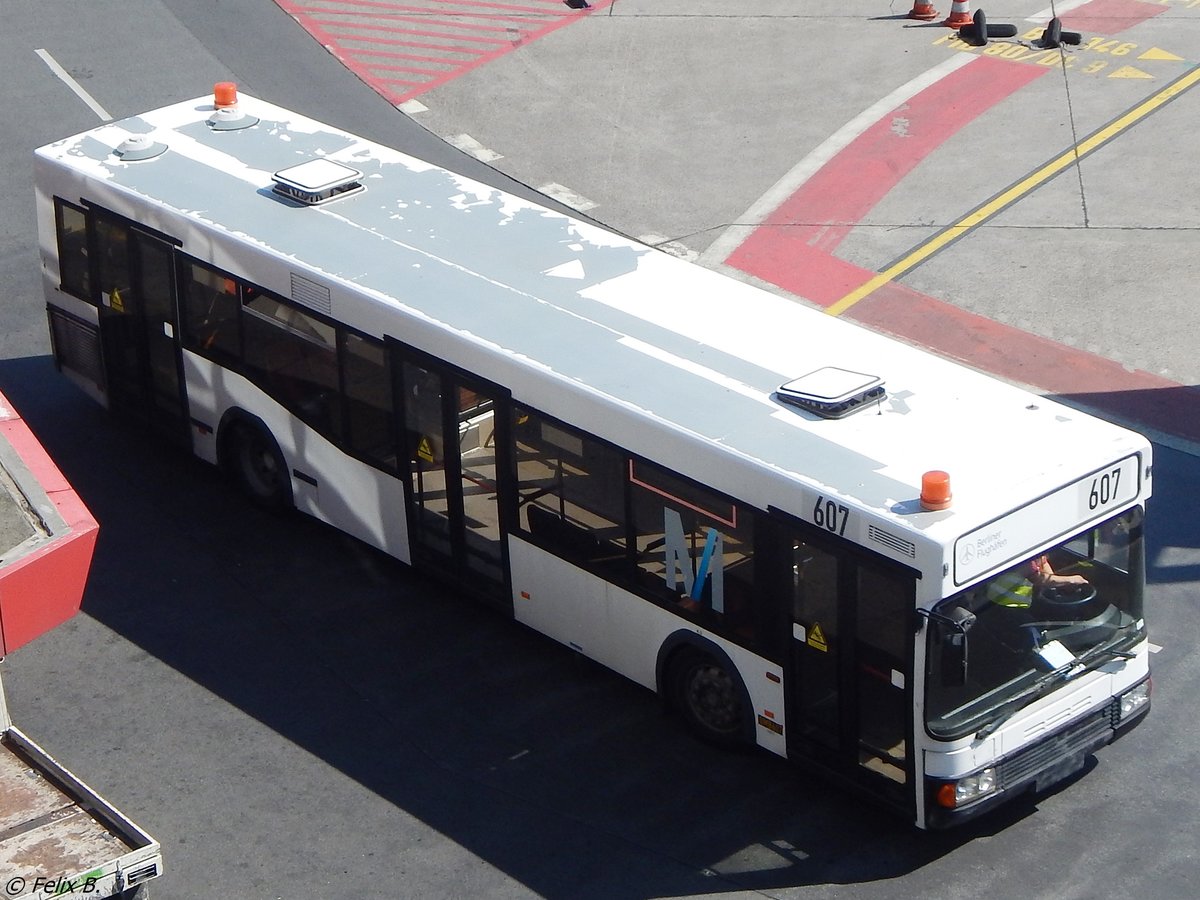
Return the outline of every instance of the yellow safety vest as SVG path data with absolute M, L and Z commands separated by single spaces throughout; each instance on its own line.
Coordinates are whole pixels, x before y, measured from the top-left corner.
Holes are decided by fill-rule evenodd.
M 1012 608 L 1029 608 L 1032 602 L 1034 589 L 1029 579 L 1019 570 L 1013 570 L 999 575 L 988 584 L 987 595 L 990 601 L 996 604 Z

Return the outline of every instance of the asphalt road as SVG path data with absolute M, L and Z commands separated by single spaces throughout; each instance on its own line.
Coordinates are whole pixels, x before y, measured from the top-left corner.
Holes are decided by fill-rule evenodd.
M 20 726 L 162 841 L 167 869 L 152 892 L 160 900 L 200 898 L 485 897 L 622 898 L 736 896 L 811 897 L 1189 897 L 1195 894 L 1200 797 L 1193 774 L 1200 742 L 1200 666 L 1187 652 L 1200 580 L 1200 464 L 1186 453 L 1160 447 L 1150 521 L 1151 561 L 1147 616 L 1154 642 L 1155 708 L 1143 727 L 1100 753 L 1090 769 L 1062 789 L 951 834 L 918 834 L 819 780 L 766 755 L 726 755 L 695 744 L 650 694 L 544 639 L 416 576 L 402 566 L 308 519 L 272 517 L 248 506 L 205 465 L 157 447 L 110 419 L 55 373 L 49 356 L 34 242 L 30 152 L 35 146 L 96 123 L 96 117 L 33 53 L 45 48 L 114 116 L 199 94 L 218 80 L 459 168 L 473 163 L 406 118 L 337 63 L 268 0 L 7 1 L 0 50 L 6 97 L 0 109 L 0 284 L 0 388 L 25 417 L 102 525 L 83 615 L 14 654 L 4 664 L 12 714 Z M 530 82 L 530 107 L 546 101 L 544 80 Z M 655 178 L 649 160 L 629 191 Z

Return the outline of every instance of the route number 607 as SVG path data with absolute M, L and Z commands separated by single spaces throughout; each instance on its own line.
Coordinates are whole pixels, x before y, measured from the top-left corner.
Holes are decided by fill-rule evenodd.
M 813 521 L 817 526 L 839 535 L 844 535 L 849 513 L 848 507 L 833 500 L 818 495 L 812 514 Z
M 1121 472 L 1119 467 L 1093 478 L 1088 496 L 1088 505 L 1090 510 L 1095 510 L 1108 504 L 1118 498 L 1118 488 Z

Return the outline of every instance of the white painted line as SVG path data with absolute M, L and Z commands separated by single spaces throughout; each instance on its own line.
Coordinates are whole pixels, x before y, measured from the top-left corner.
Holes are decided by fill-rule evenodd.
M 44 49 L 36 49 L 36 53 L 59 79 L 63 81 L 89 108 L 99 116 L 102 121 L 112 121 L 113 117 L 55 60 L 49 52 Z
M 1042 10 L 1026 18 L 1027 22 L 1042 24 L 1048 23 L 1050 19 L 1057 16 L 1061 18 L 1062 14 L 1077 8 L 1091 1 L 1092 0 L 1063 0 L 1063 2 L 1057 2 L 1051 7 Z
M 732 225 L 726 229 L 700 257 L 700 264 L 713 268 L 722 263 L 753 231 L 759 224 L 827 163 L 875 123 L 922 90 L 977 58 L 973 54 L 956 53 L 945 61 L 900 87 L 861 113 L 832 135 L 788 172 L 764 194 Z
M 538 191 L 565 205 L 582 212 L 596 208 L 598 204 L 583 197 L 556 183 L 548 183 L 537 188 Z
M 447 142 L 466 153 L 485 163 L 489 163 L 503 158 L 503 156 L 485 147 L 466 133 L 445 138 Z
M 428 107 L 423 104 L 419 101 L 414 99 L 410 99 L 398 105 L 396 109 L 408 115 L 413 115 L 423 113 L 428 111 Z
M 1148 649 L 1150 653 L 1155 654 L 1159 652 L 1163 649 L 1160 645 L 1155 644 L 1151 642 L 1152 643 L 1148 643 Z

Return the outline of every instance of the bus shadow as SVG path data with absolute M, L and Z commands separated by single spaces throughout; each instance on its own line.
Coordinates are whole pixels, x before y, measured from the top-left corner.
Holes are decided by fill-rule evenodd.
M 813 774 L 762 753 L 726 754 L 695 743 L 649 692 L 417 574 L 401 564 L 302 515 L 275 517 L 246 504 L 209 466 L 143 438 L 136 428 L 115 421 L 55 374 L 49 358 L 0 361 L 0 385 L 100 522 L 99 540 L 83 612 L 274 733 L 279 740 L 248 751 L 268 758 L 294 744 L 378 797 L 364 802 L 362 792 L 328 787 L 319 810 L 305 809 L 285 770 L 267 768 L 246 789 L 272 812 L 255 837 L 283 860 L 300 848 L 308 868 L 343 868 L 346 844 L 377 861 L 358 870 L 368 886 L 395 874 L 396 857 L 415 840 L 411 817 L 543 898 L 641 898 L 863 883 L 903 877 L 975 840 L 1006 830 L 1036 810 L 1034 800 L 1018 800 L 992 816 L 945 834 L 920 833 Z M 191 832 L 195 799 L 180 792 L 173 808 L 146 811 L 176 873 L 207 872 L 213 858 L 232 858 L 220 841 L 247 838 Z M 211 749 L 190 737 L 213 711 L 191 698 L 157 693 L 168 688 L 140 682 L 128 685 L 129 701 L 174 708 L 180 731 L 157 738 L 179 770 L 160 773 L 166 783 L 188 784 L 184 773 Z M 321 834 L 325 822 L 351 823 L 344 844 Z M 354 822 L 394 822 L 396 831 L 354 831 Z M 453 847 L 437 863 L 455 880 Z M 289 831 L 272 825 L 278 819 L 310 823 Z

